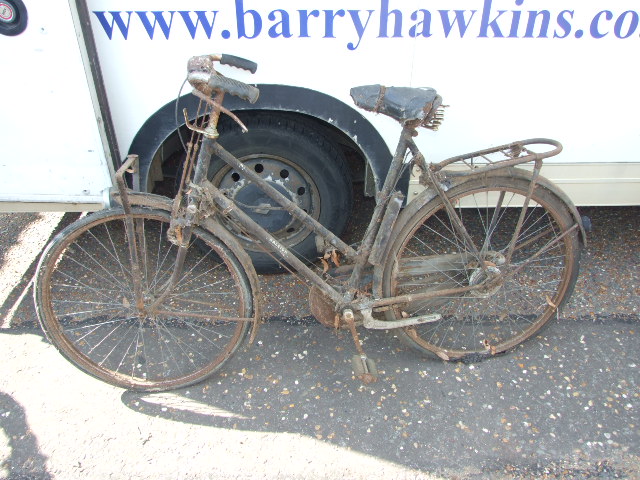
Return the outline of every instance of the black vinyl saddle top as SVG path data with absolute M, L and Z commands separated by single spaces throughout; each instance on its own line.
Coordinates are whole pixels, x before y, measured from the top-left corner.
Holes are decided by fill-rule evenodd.
M 438 96 L 436 90 L 432 88 L 392 87 L 385 87 L 381 85 L 354 86 L 350 91 L 351 97 L 357 106 L 368 111 L 384 114 L 402 123 L 410 121 L 424 121 L 435 106 L 434 102 Z

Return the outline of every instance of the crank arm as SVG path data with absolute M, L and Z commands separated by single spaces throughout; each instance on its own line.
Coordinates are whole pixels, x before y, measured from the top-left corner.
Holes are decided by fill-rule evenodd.
M 373 318 L 371 314 L 372 310 L 370 309 L 364 309 L 359 312 L 363 315 L 363 326 L 368 329 L 386 330 L 389 329 L 402 328 L 427 323 L 435 322 L 441 320 L 442 316 L 439 314 L 432 314 L 424 315 L 398 320 L 389 321 L 377 320 Z

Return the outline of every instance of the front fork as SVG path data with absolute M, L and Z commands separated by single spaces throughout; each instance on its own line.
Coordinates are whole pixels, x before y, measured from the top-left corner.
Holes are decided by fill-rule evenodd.
M 212 154 L 211 149 L 214 139 L 206 138 L 202 141 L 197 161 L 192 183 L 186 186 L 187 190 L 184 200 L 180 190 L 174 199 L 169 230 L 167 234 L 168 240 L 179 248 L 175 260 L 171 277 L 161 288 L 161 293 L 154 298 L 153 302 L 147 310 L 152 314 L 157 311 L 167 297 L 179 282 L 182 276 L 186 255 L 190 244 L 194 226 L 198 223 L 201 210 L 200 205 L 202 197 L 196 186 L 204 180 L 208 171 Z M 186 208 L 182 203 L 186 199 Z
M 167 237 L 178 249 L 171 276 L 161 288 L 161 293 L 154 297 L 153 301 L 148 306 L 149 300 L 144 298 L 144 285 L 146 273 L 146 250 L 143 219 L 134 219 L 125 174 L 131 174 L 133 181 L 134 191 L 139 191 L 139 168 L 137 155 L 129 155 L 124 163 L 115 174 L 116 182 L 125 216 L 125 232 L 127 239 L 136 307 L 140 315 L 152 315 L 158 311 L 163 302 L 179 282 L 182 275 L 187 251 L 191 241 L 193 228 L 197 222 L 200 199 L 198 195 L 190 191 L 186 196 L 186 208 L 181 207 L 182 201 L 182 195 L 176 196 Z M 204 147 L 211 142 L 203 142 L 203 146 L 198 159 L 194 180 L 203 176 L 208 169 L 211 156 L 210 149 Z

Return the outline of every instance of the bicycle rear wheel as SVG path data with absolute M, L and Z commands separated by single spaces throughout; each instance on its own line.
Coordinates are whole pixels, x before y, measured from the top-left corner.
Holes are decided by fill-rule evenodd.
M 195 229 L 187 254 L 181 278 L 153 316 L 137 306 L 123 210 L 111 209 L 85 217 L 61 231 L 43 254 L 38 268 L 35 301 L 41 326 L 49 339 L 65 357 L 85 372 L 117 386 L 150 391 L 182 387 L 201 381 L 220 368 L 241 344 L 247 333 L 254 306 L 251 286 L 238 259 L 222 241 L 202 229 Z M 178 248 L 166 239 L 170 216 L 165 212 L 133 208 L 136 238 L 139 247 L 139 260 L 143 302 L 148 306 L 160 295 L 171 276 Z M 205 251 L 193 244 L 202 240 L 209 248 Z
M 442 314 L 439 321 L 407 328 L 400 331 L 400 338 L 420 352 L 434 354 L 443 359 L 476 359 L 503 352 L 519 344 L 540 330 L 569 297 L 576 282 L 580 251 L 577 231 L 561 236 L 575 223 L 564 203 L 546 189 L 538 186 L 524 215 L 524 220 L 510 260 L 509 250 L 530 184 L 522 179 L 497 176 L 468 181 L 447 192 L 458 218 L 466 229 L 476 249 L 472 248 L 467 240 L 455 227 L 441 200 L 436 198 L 417 210 L 410 205 L 398 224 L 399 233 L 390 250 L 383 274 L 383 295 L 392 296 L 448 290 L 482 284 L 490 276 L 502 276 L 502 280 L 483 290 L 438 296 L 410 303 L 386 312 L 388 320 L 434 313 Z

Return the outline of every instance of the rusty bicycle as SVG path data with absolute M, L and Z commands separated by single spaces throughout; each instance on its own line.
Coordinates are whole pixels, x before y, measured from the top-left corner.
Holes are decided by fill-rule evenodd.
M 41 326 L 49 339 L 67 359 L 87 373 L 121 387 L 151 391 L 176 388 L 199 382 L 217 371 L 250 336 L 254 338 L 262 316 L 259 278 L 244 247 L 249 244 L 270 253 L 309 285 L 310 310 L 327 327 L 349 329 L 357 350 L 352 359 L 354 373 L 365 382 L 376 380 L 376 365 L 366 354 L 357 329 L 391 330 L 413 349 L 446 360 L 476 361 L 508 351 L 538 332 L 565 304 L 575 285 L 584 230 L 576 208 L 560 189 L 540 174 L 543 160 L 561 152 L 561 144 L 551 139 L 530 139 L 458 156 L 436 163 L 427 163 L 414 140 L 420 127 L 436 130 L 442 121 L 442 99 L 434 89 L 367 85 L 350 90 L 356 106 L 391 117 L 401 124 L 400 138 L 366 232 L 359 244 L 349 245 L 328 230 L 301 205 L 259 175 L 260 163 L 239 161 L 219 144 L 217 126 L 221 114 L 229 115 L 243 129 L 242 121 L 222 105 L 227 93 L 254 103 L 260 94 L 257 88 L 222 75 L 216 70 L 218 62 L 255 72 L 255 63 L 229 55 L 203 55 L 188 60 L 188 79 L 200 101 L 198 113 L 184 116 L 191 134 L 178 191 L 173 200 L 135 189 L 136 156 L 130 156 L 117 173 L 117 187 L 112 190 L 112 207 L 85 217 L 63 229 L 46 248 L 38 266 L 35 301 Z M 251 219 L 257 211 L 285 213 L 316 241 L 319 257 L 305 260 Z M 233 185 L 216 187 L 208 178 L 211 159 L 220 159 L 228 164 L 235 182 L 253 183 L 270 201 L 247 206 L 233 196 Z M 408 205 L 397 183 L 407 168 L 412 170 L 424 188 Z M 286 171 L 279 180 L 287 182 Z

